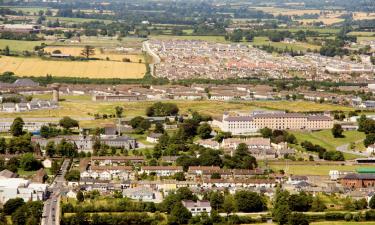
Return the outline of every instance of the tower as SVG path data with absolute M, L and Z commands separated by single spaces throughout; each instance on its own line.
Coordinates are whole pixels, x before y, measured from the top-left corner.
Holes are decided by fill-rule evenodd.
M 55 84 L 51 84 L 53 85 L 51 86 L 53 90 L 53 98 L 52 100 L 56 102 L 60 101 L 59 100 L 59 92 L 60 84 L 56 83 L 53 83 Z

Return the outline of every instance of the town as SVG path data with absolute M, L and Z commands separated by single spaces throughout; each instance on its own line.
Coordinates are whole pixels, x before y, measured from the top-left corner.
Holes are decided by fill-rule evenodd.
M 0 0 L 0 225 L 235 225 L 375 225 L 375 7 L 371 0 L 303 0 L 189 1 L 45 0 Z

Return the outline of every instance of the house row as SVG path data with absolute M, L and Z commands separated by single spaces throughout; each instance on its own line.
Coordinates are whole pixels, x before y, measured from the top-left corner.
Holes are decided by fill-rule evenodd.
M 58 103 L 53 101 L 31 101 L 33 102 L 23 103 L 3 103 L 1 106 L 1 110 L 4 112 L 12 113 L 17 112 L 23 112 L 36 110 L 45 109 L 54 109 L 58 108 Z

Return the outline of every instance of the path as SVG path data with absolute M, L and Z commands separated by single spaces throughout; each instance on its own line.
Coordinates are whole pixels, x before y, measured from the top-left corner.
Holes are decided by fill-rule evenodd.
M 143 45 L 142 47 L 143 51 L 147 52 L 147 54 L 148 54 L 153 58 L 153 62 L 151 65 L 151 63 L 149 64 L 150 70 L 151 75 L 154 77 L 155 77 L 154 70 L 154 64 L 159 64 L 160 62 L 161 61 L 159 56 L 153 51 L 151 49 L 149 45 L 149 42 L 148 41 L 144 41 L 142 45 Z
M 337 147 L 336 146 L 336 150 L 344 153 L 353 154 L 366 157 L 370 157 L 368 156 L 370 155 L 365 152 L 361 152 L 357 151 L 349 150 L 350 143 L 346 143 L 348 144 L 341 145 Z M 357 144 L 363 141 L 364 140 L 358 140 L 360 141 L 356 141 L 355 144 Z

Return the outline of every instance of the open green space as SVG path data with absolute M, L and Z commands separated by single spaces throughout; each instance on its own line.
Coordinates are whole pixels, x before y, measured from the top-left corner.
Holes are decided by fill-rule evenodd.
M 309 224 L 311 225 L 375 225 L 375 222 L 357 222 L 337 221 L 323 221 L 319 222 L 313 222 Z M 276 225 L 275 223 L 259 223 L 256 225 L 271 225 L 275 224 Z
M 274 42 L 270 41 L 267 37 L 255 37 L 253 42 L 251 43 L 254 45 L 269 45 L 282 50 L 286 48 L 295 50 L 300 51 L 305 51 L 308 49 L 314 50 L 315 49 L 319 49 L 320 47 L 316 45 L 313 45 L 308 43 L 300 42 L 292 43 L 278 42 Z
M 150 37 L 151 39 L 166 40 L 176 39 L 177 40 L 198 40 L 211 42 L 228 43 L 230 43 L 225 40 L 224 36 L 180 36 L 162 35 L 151 35 Z
M 275 171 L 277 171 L 284 170 L 286 174 L 301 175 L 313 175 L 328 176 L 330 170 L 334 170 L 351 172 L 355 172 L 356 169 L 361 168 L 368 168 L 368 165 L 342 165 L 338 163 L 331 163 L 305 162 L 281 161 L 277 161 L 279 162 L 269 162 L 268 164 L 271 169 Z
M 336 150 L 336 148 L 343 145 L 352 143 L 356 143 L 356 149 L 363 150 L 364 148 L 362 141 L 365 137 L 365 134 L 361 132 L 355 131 L 344 131 L 343 135 L 345 136 L 342 138 L 334 138 L 331 132 L 331 130 L 322 130 L 324 131 L 310 132 L 292 132 L 296 137 L 299 143 L 300 143 L 304 141 L 309 141 L 314 144 L 317 144 L 327 149 L 328 150 Z
M 52 42 L 50 41 L 30 41 L 12 40 L 0 39 L 0 49 L 4 49 L 7 45 L 10 49 L 10 51 L 19 51 L 17 52 L 26 51 L 34 51 L 34 47 L 36 46 L 40 46 L 43 43 L 48 44 Z

